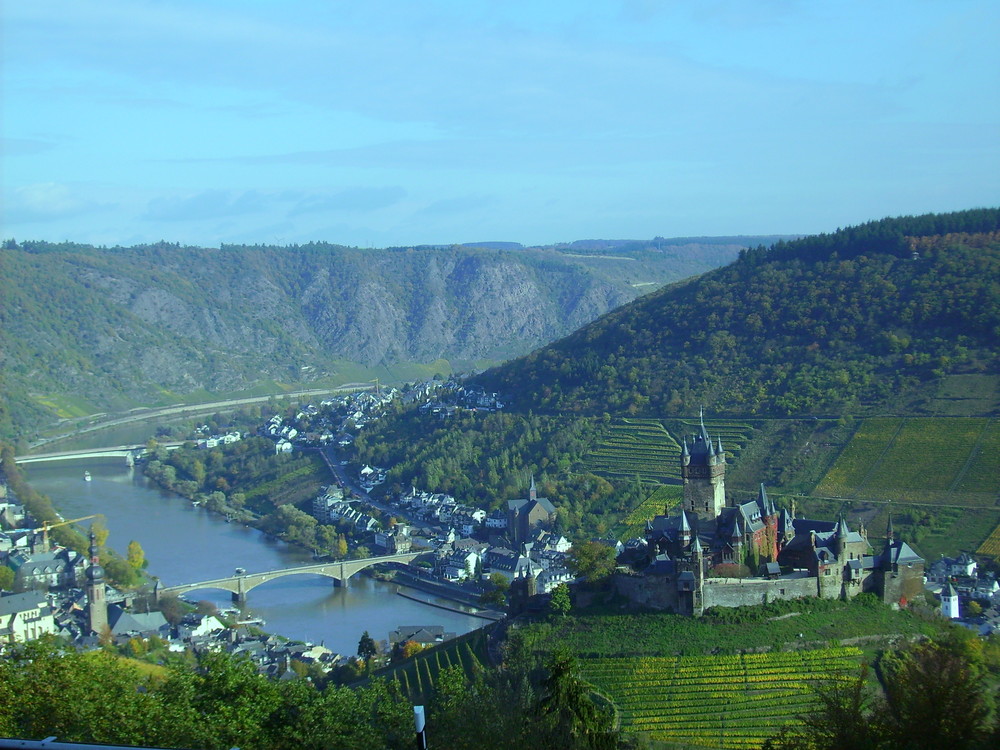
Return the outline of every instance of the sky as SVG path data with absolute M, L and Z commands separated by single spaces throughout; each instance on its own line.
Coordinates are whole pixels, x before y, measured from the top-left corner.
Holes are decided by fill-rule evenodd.
M 194 245 L 330 243 L 364 247 L 504 241 L 536 245 L 576 240 L 824 232 L 882 217 L 1000 205 L 1000 8 L 996 0 L 660 0 L 490 0 L 2 0 L 0 234 L 4 238 L 126 246 L 163 241 Z

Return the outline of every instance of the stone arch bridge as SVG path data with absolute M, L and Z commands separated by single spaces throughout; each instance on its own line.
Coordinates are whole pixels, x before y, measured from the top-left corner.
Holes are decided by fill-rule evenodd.
M 346 586 L 349 579 L 356 573 L 368 567 L 383 563 L 408 563 L 424 552 L 408 553 L 322 563 L 264 572 L 238 574 L 229 577 L 187 584 L 164 587 L 157 583 L 155 590 L 157 600 L 164 594 L 182 595 L 199 589 L 219 589 L 228 591 L 232 594 L 233 602 L 245 603 L 248 592 L 258 586 L 284 576 L 303 574 L 317 574 L 333 579 L 334 586 Z

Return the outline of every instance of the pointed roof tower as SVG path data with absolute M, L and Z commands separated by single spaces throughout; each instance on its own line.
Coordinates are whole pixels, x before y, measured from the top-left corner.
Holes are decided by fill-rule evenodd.
M 704 408 L 705 407 L 701 406 L 699 416 L 701 436 L 704 441 L 709 442 L 708 434 L 704 422 Z
M 534 502 L 537 498 L 537 492 L 535 480 L 534 476 L 532 474 L 529 490 L 529 500 Z
M 766 492 L 765 486 L 762 482 L 759 486 L 759 495 L 758 499 L 761 509 L 762 515 L 767 516 L 773 515 L 775 512 L 775 508 L 772 502 L 769 498 Z
M 849 531 L 846 521 L 843 515 L 841 514 L 837 527 L 836 532 L 836 537 L 846 539 L 848 537 Z
M 695 534 L 691 547 L 691 552 L 699 556 L 703 555 L 703 548 L 699 537 Z

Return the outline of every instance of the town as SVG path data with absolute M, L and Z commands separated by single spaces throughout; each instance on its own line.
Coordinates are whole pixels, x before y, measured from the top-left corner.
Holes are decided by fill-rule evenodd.
M 614 585 L 622 596 L 639 606 L 697 616 L 709 607 L 728 607 L 806 596 L 848 598 L 869 589 L 894 607 L 925 595 L 936 597 L 941 615 L 986 636 L 1000 624 L 1000 586 L 992 574 L 982 573 L 967 552 L 926 562 L 888 528 L 883 552 L 873 556 L 867 530 L 851 531 L 844 522 L 811 521 L 772 504 L 762 484 L 758 498 L 740 502 L 726 494 L 725 450 L 703 427 L 684 442 L 684 502 L 678 515 L 653 517 L 643 538 L 587 540 L 607 548 L 618 564 Z M 481 613 L 484 623 L 526 612 L 543 613 L 553 590 L 577 584 L 571 541 L 555 532 L 555 504 L 538 493 L 532 477 L 524 495 L 491 512 L 463 504 L 450 495 L 409 488 L 376 501 L 367 493 L 385 482 L 387 468 L 364 465 L 349 477 L 349 462 L 338 458 L 365 426 L 376 422 L 398 398 L 445 419 L 459 409 L 492 410 L 503 408 L 497 395 L 465 390 L 455 382 L 430 381 L 402 390 L 377 388 L 302 406 L 290 417 L 270 417 L 257 431 L 273 440 L 277 452 L 321 450 L 334 480 L 312 502 L 311 513 L 317 522 L 350 529 L 351 548 L 370 549 L 375 556 L 419 553 L 409 564 L 393 564 L 376 573 L 410 588 L 452 600 L 465 611 Z M 107 583 L 93 536 L 87 556 L 51 542 L 50 530 L 87 519 L 38 524 L 5 483 L 0 483 L 0 560 L 4 592 L 0 599 L 0 642 L 11 644 L 53 633 L 84 649 L 112 646 L 138 654 L 160 647 L 174 653 L 220 650 L 249 657 L 263 675 L 325 676 L 339 669 L 357 674 L 357 658 L 313 643 L 294 642 L 263 631 L 264 622 L 242 620 L 239 609 L 218 611 L 196 601 L 161 608 L 147 588 L 117 590 Z M 455 637 L 434 623 L 430 608 L 427 624 L 402 625 L 380 638 L 382 659 L 396 657 Z M 212 436 L 204 426 L 195 430 L 195 444 L 203 450 L 240 441 L 238 430 Z M 725 577 L 750 552 L 767 560 L 748 576 Z

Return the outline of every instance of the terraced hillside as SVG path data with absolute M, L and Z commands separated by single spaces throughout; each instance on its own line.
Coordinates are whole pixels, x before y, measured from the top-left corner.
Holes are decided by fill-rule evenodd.
M 676 483 L 680 480 L 679 465 L 681 449 L 679 444 L 667 431 L 660 421 L 651 419 L 623 419 L 610 425 L 608 432 L 594 447 L 583 461 L 588 471 L 614 479 L 634 479 L 637 475 L 647 482 Z
M 850 679 L 860 663 L 861 651 L 853 647 L 835 647 L 816 650 L 723 656 L 635 657 L 581 660 L 582 675 L 619 708 L 623 730 L 630 733 L 644 733 L 654 740 L 717 748 L 756 748 L 778 733 L 783 726 L 796 724 L 798 716 L 816 707 L 815 685 Z
M 984 417 L 971 418 L 888 417 L 864 419 L 849 443 L 814 490 L 813 496 L 861 501 L 860 509 L 870 509 L 869 528 L 882 528 L 891 507 L 894 517 L 913 526 L 911 539 L 919 551 L 926 556 L 962 549 L 975 552 L 1000 522 L 1000 419 Z

